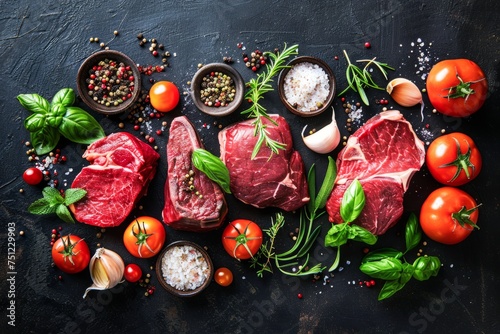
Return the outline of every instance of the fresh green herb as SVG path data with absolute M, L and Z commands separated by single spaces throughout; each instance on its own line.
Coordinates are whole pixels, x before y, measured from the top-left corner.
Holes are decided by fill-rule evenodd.
M 208 151 L 202 148 L 198 148 L 193 151 L 192 156 L 192 162 L 194 166 L 199 170 L 206 174 L 208 178 L 215 182 L 227 193 L 231 193 L 230 188 L 230 178 L 228 169 L 220 159 Z
M 316 178 L 315 167 L 313 164 L 308 172 L 308 182 L 310 201 L 301 211 L 299 223 L 299 231 L 294 244 L 288 251 L 276 254 L 274 248 L 274 242 L 279 230 L 284 224 L 284 219 L 282 215 L 278 216 L 276 220 L 272 225 L 270 229 L 266 231 L 267 235 L 271 238 L 270 243 L 264 243 L 256 256 L 252 260 L 252 267 L 258 268 L 257 275 L 262 278 L 264 272 L 273 272 L 272 267 L 273 260 L 275 265 L 283 274 L 294 276 L 302 276 L 319 273 L 325 269 L 320 262 L 309 268 L 309 252 L 321 231 L 321 224 L 313 228 L 315 220 L 325 213 L 324 209 L 327 199 L 333 188 L 337 172 L 335 162 L 331 157 L 328 157 L 328 165 L 324 179 L 319 191 L 316 195 Z M 296 267 L 300 268 L 296 271 L 290 271 L 285 268 Z M 263 262 L 259 262 L 261 258 L 265 258 Z
M 340 213 L 344 223 L 338 224 L 333 224 L 325 237 L 324 246 L 337 247 L 337 253 L 335 261 L 329 269 L 330 272 L 336 269 L 340 261 L 340 247 L 348 242 L 348 240 L 353 240 L 372 245 L 377 242 L 377 236 L 374 235 L 367 230 L 357 225 L 350 223 L 357 218 L 364 208 L 365 202 L 365 195 L 361 184 L 358 180 L 354 180 L 345 191 L 341 202 Z
M 383 248 L 369 253 L 363 258 L 360 270 L 364 273 L 374 278 L 382 279 L 386 281 L 378 296 L 378 300 L 382 300 L 390 297 L 403 288 L 404 286 L 412 277 L 420 281 L 428 280 L 429 278 L 438 274 L 441 264 L 439 257 L 431 256 L 418 257 L 411 265 L 401 258 L 410 250 L 413 249 L 419 244 L 422 235 L 415 215 L 411 214 L 407 222 L 405 230 L 405 235 L 406 249 L 404 253 L 392 248 Z
M 92 116 L 82 109 L 72 106 L 75 100 L 75 94 L 72 88 L 63 88 L 54 95 L 51 104 L 44 98 L 37 94 L 19 94 L 17 98 L 21 105 L 33 114 L 26 118 L 24 123 L 25 127 L 30 133 L 32 144 L 38 154 L 44 154 L 48 153 L 56 147 L 61 135 L 74 142 L 82 144 L 90 144 L 96 140 L 105 136 L 104 131 L 100 125 Z
M 274 90 L 271 84 L 273 77 L 286 67 L 285 62 L 290 56 L 298 54 L 298 44 L 287 48 L 285 43 L 284 50 L 277 54 L 270 52 L 263 53 L 271 60 L 266 66 L 266 70 L 256 76 L 256 78 L 252 78 L 247 84 L 248 89 L 244 97 L 251 103 L 249 108 L 241 112 L 242 115 L 245 115 L 249 118 L 254 118 L 253 126 L 255 127 L 254 134 L 258 139 L 254 147 L 251 158 L 255 159 L 263 143 L 271 149 L 271 154 L 279 154 L 279 150 L 285 149 L 286 145 L 275 140 L 269 137 L 268 131 L 266 130 L 267 126 L 264 122 L 265 118 L 277 127 L 277 124 L 267 113 L 266 109 L 260 104 L 260 100 L 264 98 L 264 94 Z
M 64 198 L 57 189 L 50 187 L 45 187 L 42 192 L 43 198 L 37 200 L 28 207 L 28 211 L 33 214 L 42 215 L 55 213 L 59 218 L 68 223 L 75 223 L 75 222 L 68 208 L 68 206 L 82 199 L 87 193 L 84 189 L 74 188 L 66 189 Z
M 338 95 L 343 95 L 350 89 L 357 92 L 365 105 L 369 105 L 369 101 L 364 90 L 367 88 L 372 88 L 380 90 L 386 89 L 376 84 L 372 77 L 371 72 L 370 65 L 375 65 L 383 75 L 387 81 L 387 70 L 395 70 L 391 67 L 388 64 L 376 61 L 376 58 L 359 60 L 356 62 L 362 62 L 366 63 L 362 69 L 356 65 L 351 63 L 346 51 L 343 50 L 345 56 L 348 63 L 346 70 L 346 78 L 349 85 Z

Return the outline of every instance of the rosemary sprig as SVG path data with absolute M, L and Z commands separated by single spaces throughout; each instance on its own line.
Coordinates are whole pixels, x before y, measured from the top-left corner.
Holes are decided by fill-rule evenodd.
M 370 72 L 370 66 L 373 65 L 377 67 L 387 81 L 387 70 L 395 70 L 386 63 L 376 61 L 376 57 L 372 59 L 366 59 L 358 60 L 359 63 L 366 63 L 364 67 L 361 68 L 354 64 L 352 64 L 345 50 L 343 50 L 345 56 L 348 63 L 346 70 L 346 78 L 349 85 L 338 95 L 343 95 L 350 89 L 351 89 L 359 94 L 364 104 L 369 106 L 369 101 L 366 95 L 365 88 L 372 88 L 380 90 L 385 90 L 385 87 L 381 87 L 374 81 Z
M 298 54 L 298 45 L 293 45 L 287 48 L 285 43 L 283 51 L 277 54 L 270 52 L 263 53 L 271 60 L 266 66 L 266 70 L 254 77 L 246 84 L 248 88 L 245 97 L 251 104 L 249 108 L 241 112 L 242 115 L 247 115 L 247 118 L 255 118 L 253 124 L 255 128 L 254 134 L 258 139 L 254 147 L 251 158 L 254 159 L 264 144 L 271 149 L 271 154 L 279 154 L 279 150 L 285 149 L 286 145 L 269 137 L 268 131 L 266 130 L 267 126 L 264 122 L 264 118 L 268 120 L 275 125 L 277 124 L 267 113 L 266 108 L 261 105 L 260 100 L 263 99 L 265 93 L 273 91 L 272 85 L 273 77 L 286 67 L 285 62 L 290 56 Z

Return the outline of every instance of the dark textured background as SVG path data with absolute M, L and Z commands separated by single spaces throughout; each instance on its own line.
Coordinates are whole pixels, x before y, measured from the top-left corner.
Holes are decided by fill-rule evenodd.
M 0 332 L 39 333 L 164 333 L 169 332 L 216 333 L 313 333 L 435 333 L 439 332 L 484 333 L 499 332 L 500 297 L 498 260 L 500 256 L 498 213 L 499 174 L 497 165 L 499 110 L 500 2 L 495 0 L 445 1 L 208 1 L 53 1 L 43 2 L 6 0 L 0 4 L 0 55 L 2 91 L 0 97 L 1 155 L 5 162 L 0 165 L 1 227 L 1 302 Z M 62 87 L 76 88 L 75 78 L 80 63 L 100 47 L 88 41 L 90 37 L 98 37 L 113 49 L 123 51 L 140 64 L 158 64 L 159 60 L 138 46 L 136 36 L 140 31 L 150 38 L 157 38 L 173 55 L 168 70 L 152 78 L 173 80 L 184 93 L 198 63 L 221 62 L 223 56 L 232 56 L 236 61 L 233 66 L 248 80 L 254 74 L 245 68 L 237 44 L 241 42 L 249 53 L 255 49 L 272 50 L 285 44 L 299 43 L 299 54 L 321 57 L 333 68 L 341 89 L 345 86 L 345 62 L 341 51 L 346 48 L 352 60 L 376 56 L 397 68 L 390 77 L 402 76 L 415 81 L 421 89 L 426 85 L 422 77 L 440 59 L 466 57 L 479 63 L 488 77 L 490 95 L 482 110 L 468 119 L 453 119 L 431 113 L 432 107 L 427 103 L 424 123 L 420 122 L 419 107 L 401 109 L 426 142 L 439 135 L 441 129 L 464 132 L 472 136 L 483 153 L 484 167 L 478 178 L 462 188 L 482 203 L 479 222 L 481 229 L 457 246 L 446 246 L 430 241 L 424 252 L 439 256 L 444 264 L 439 276 L 425 282 L 412 282 L 389 300 L 377 302 L 381 282 L 374 288 L 361 288 L 349 282 L 367 279 L 358 271 L 363 245 L 352 243 L 345 246 L 342 253 L 342 269 L 328 284 L 284 276 L 278 273 L 258 279 L 248 264 L 235 262 L 225 253 L 220 243 L 221 230 L 203 234 L 177 232 L 167 228 L 168 242 L 186 238 L 208 247 L 216 267 L 227 266 L 233 271 L 236 281 L 227 289 L 214 283 L 201 295 L 192 299 L 179 299 L 171 296 L 158 285 L 153 297 L 143 297 L 144 288 L 126 283 L 108 292 L 92 292 L 85 301 L 81 296 L 91 281 L 87 271 L 71 276 L 52 268 L 49 243 L 51 228 L 63 225 L 63 233 L 73 233 L 85 237 L 93 253 L 99 243 L 120 253 L 126 262 L 137 262 L 146 273 L 155 260 L 134 260 L 123 247 L 121 238 L 125 225 L 107 231 L 101 239 L 96 238 L 97 228 L 79 224 L 72 226 L 64 224 L 55 217 L 39 217 L 27 213 L 27 205 L 40 196 L 41 187 L 29 187 L 22 182 L 21 174 L 29 166 L 24 143 L 29 138 L 22 121 L 29 115 L 14 98 L 19 93 L 37 93 L 49 99 Z M 326 157 L 309 152 L 300 141 L 300 131 L 305 124 L 321 127 L 328 122 L 329 114 L 311 119 L 302 119 L 287 112 L 275 93 L 269 93 L 264 102 L 268 110 L 285 116 L 292 126 L 295 145 L 305 159 L 307 167 L 316 162 L 320 176 L 326 165 Z M 26 236 L 16 238 L 16 328 L 7 326 L 7 286 L 5 281 L 7 250 L 7 222 L 13 222 Z M 218 154 L 217 131 L 214 118 L 206 117 L 196 110 L 188 95 L 184 95 L 177 111 L 152 124 L 153 132 L 164 121 L 184 113 L 195 124 L 208 149 Z M 161 218 L 166 167 L 165 150 L 167 134 L 157 138 L 161 159 L 157 175 L 146 198 L 141 200 L 143 211 L 135 210 L 132 215 L 146 214 Z M 411 212 L 417 213 L 425 197 L 438 186 L 424 167 L 413 179 L 405 200 L 405 218 Z M 84 147 L 63 141 L 60 146 L 69 158 L 68 164 L 58 166 L 61 184 L 70 183 L 85 162 L 80 157 Z M 253 218 L 265 228 L 276 210 L 255 210 L 227 196 L 230 207 L 229 219 Z M 379 239 L 379 246 L 404 247 L 403 221 Z M 286 214 L 287 223 L 277 247 L 283 250 L 289 247 L 288 233 L 297 225 L 298 215 Z M 330 266 L 335 253 L 317 243 L 312 257 Z M 105 118 L 91 111 L 108 133 L 119 130 L 120 117 Z M 337 119 L 343 135 L 347 135 L 341 102 L 336 98 Z M 382 110 L 380 105 L 373 104 L 362 112 L 365 120 Z M 238 113 L 216 121 L 224 126 L 244 118 Z M 386 93 L 369 91 L 370 100 L 387 97 Z M 329 224 L 324 216 L 322 235 L 326 233 Z M 372 44 L 371 50 L 363 47 L 365 40 Z M 125 130 L 137 134 L 127 122 Z M 426 122 L 430 124 L 429 133 L 423 133 Z M 113 30 L 120 32 L 113 40 Z M 143 87 L 149 88 L 147 77 Z M 64 175 L 72 167 L 74 172 Z

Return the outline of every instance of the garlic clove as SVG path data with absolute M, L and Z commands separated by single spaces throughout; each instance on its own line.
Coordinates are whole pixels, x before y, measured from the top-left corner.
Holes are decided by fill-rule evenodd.
M 103 290 L 112 288 L 123 281 L 123 275 L 125 267 L 123 259 L 116 252 L 103 248 L 98 248 L 90 261 L 89 266 L 90 273 L 93 284 L 88 288 L 86 290 L 83 296 L 84 299 L 90 290 Z
M 411 107 L 421 103 L 421 108 L 422 122 L 423 120 L 423 114 L 424 104 L 421 92 L 419 88 L 411 81 L 407 79 L 403 78 L 397 78 L 390 81 L 387 85 L 386 90 L 391 96 L 395 102 L 404 107 Z
M 332 122 L 321 129 L 307 136 L 304 136 L 305 128 L 306 130 L 307 124 L 303 129 L 301 135 L 304 142 L 307 147 L 316 153 L 325 154 L 332 152 L 338 145 L 340 141 L 340 134 L 335 118 L 335 112 L 332 106 Z

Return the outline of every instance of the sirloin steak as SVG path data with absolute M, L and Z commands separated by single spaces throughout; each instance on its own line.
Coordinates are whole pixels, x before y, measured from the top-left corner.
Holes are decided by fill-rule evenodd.
M 72 183 L 72 188 L 81 188 L 87 191 L 86 197 L 70 207 L 76 219 L 81 222 L 91 225 L 103 227 L 111 227 L 120 225 L 130 213 L 140 198 L 145 195 L 150 182 L 155 174 L 159 156 L 150 146 L 129 133 L 118 132 L 96 141 L 89 146 L 83 155 L 91 164 L 83 168 Z
M 226 128 L 219 132 L 219 138 L 221 158 L 229 170 L 230 176 L 230 188 L 234 196 L 243 202 L 259 208 L 270 207 L 277 207 L 287 211 L 292 211 L 300 208 L 309 201 L 309 196 L 304 164 L 300 154 L 293 149 L 293 144 L 289 126 L 285 119 L 278 115 L 269 115 L 277 124 L 277 126 L 263 117 L 270 137 L 286 145 L 286 150 L 280 150 L 278 154 L 271 154 L 271 150 L 263 144 L 255 159 L 251 159 L 252 154 L 257 138 L 254 134 L 254 127 L 252 119 L 237 123 Z
M 349 137 L 347 144 L 338 155 L 337 162 L 338 172 L 334 188 L 327 202 L 326 208 L 331 222 L 341 223 L 340 205 L 344 192 L 354 179 L 358 179 L 363 187 L 366 198 L 366 205 L 355 223 L 378 235 L 383 234 L 398 221 L 403 212 L 403 196 L 414 173 L 420 169 L 425 159 L 425 150 L 423 142 L 416 135 L 410 123 L 405 120 L 400 112 L 396 110 L 389 110 L 376 115 Z
M 167 161 L 168 165 L 167 178 L 164 189 L 165 199 L 165 204 L 162 214 L 165 223 L 175 229 L 199 232 L 212 230 L 221 226 L 228 210 L 223 193 L 219 186 L 200 171 L 193 166 L 191 158 L 194 150 L 202 147 L 199 137 L 194 127 L 184 115 L 174 119 L 171 123 L 167 148 Z

